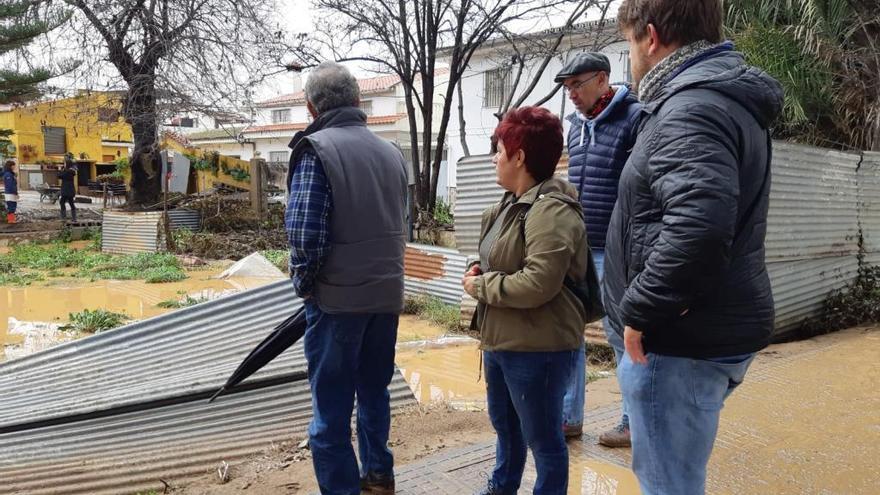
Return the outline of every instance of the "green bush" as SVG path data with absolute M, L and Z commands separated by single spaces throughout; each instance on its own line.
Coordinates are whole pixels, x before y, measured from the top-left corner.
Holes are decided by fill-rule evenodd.
M 119 313 L 112 312 L 102 309 L 90 310 L 86 309 L 82 311 L 69 314 L 69 323 L 59 328 L 62 330 L 84 333 L 97 333 L 121 326 L 126 321 L 130 319 L 127 315 Z
M 452 225 L 454 222 L 454 216 L 450 205 L 446 203 L 443 199 L 438 197 L 436 201 L 434 212 L 434 220 L 441 225 Z

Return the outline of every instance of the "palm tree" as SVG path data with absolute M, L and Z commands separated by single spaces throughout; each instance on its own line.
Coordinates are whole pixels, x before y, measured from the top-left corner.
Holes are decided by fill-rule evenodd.
M 728 0 L 726 28 L 751 63 L 763 68 L 779 79 L 786 91 L 782 133 L 817 144 L 835 144 L 841 147 L 880 150 L 880 32 L 880 16 L 871 0 Z

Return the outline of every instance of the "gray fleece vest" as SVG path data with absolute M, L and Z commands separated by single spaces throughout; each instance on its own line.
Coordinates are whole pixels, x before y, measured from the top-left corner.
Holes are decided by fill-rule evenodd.
M 362 112 L 344 109 L 324 128 L 304 137 L 319 157 L 329 182 L 333 206 L 330 218 L 330 253 L 318 273 L 314 293 L 318 306 L 326 313 L 399 313 L 403 310 L 404 282 L 405 227 L 407 187 L 406 164 L 399 149 L 367 129 Z

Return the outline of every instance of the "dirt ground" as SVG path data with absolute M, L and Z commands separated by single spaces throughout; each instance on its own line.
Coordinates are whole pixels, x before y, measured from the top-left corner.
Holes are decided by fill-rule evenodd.
M 245 492 L 249 494 L 312 494 L 318 491 L 313 472 L 309 450 L 296 447 L 305 437 L 303 436 L 264 454 L 229 468 L 227 482 L 223 483 L 216 472 L 174 488 L 171 493 L 191 495 L 227 495 Z M 486 411 L 465 411 L 453 410 L 440 403 L 425 407 L 414 407 L 400 412 L 392 418 L 390 446 L 394 454 L 396 466 L 403 465 L 443 451 L 489 440 L 495 436 Z M 587 395 L 587 409 L 599 408 L 618 401 L 620 397 L 615 378 L 603 378 L 589 383 Z

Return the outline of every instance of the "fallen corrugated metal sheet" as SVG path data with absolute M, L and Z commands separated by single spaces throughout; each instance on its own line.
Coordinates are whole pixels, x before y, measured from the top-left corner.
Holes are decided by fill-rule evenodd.
M 466 256 L 477 255 L 482 214 L 484 210 L 501 199 L 505 191 L 497 184 L 495 168 L 492 162 L 493 155 L 475 155 L 460 159 L 457 166 L 457 193 L 454 212 L 455 224 L 456 245 L 459 251 Z M 563 155 L 556 169 L 556 175 L 562 178 L 567 178 L 568 162 L 568 155 Z
M 406 247 L 405 264 L 405 288 L 406 294 L 411 296 L 425 294 L 437 297 L 447 304 L 459 306 L 463 291 L 461 280 L 464 274 L 467 258 L 454 249 L 410 243 Z
M 198 305 L 59 346 L 40 353 L 0 364 L 0 475 L 4 490 L 14 489 L 22 493 L 113 493 L 133 491 L 142 484 L 156 489 L 158 476 L 180 477 L 204 473 L 220 460 L 236 459 L 265 450 L 270 442 L 290 439 L 290 432 L 301 430 L 308 421 L 310 396 L 304 382 L 272 386 L 225 396 L 209 406 L 205 400 L 187 401 L 189 396 L 218 389 L 249 351 L 279 323 L 301 305 L 288 281 L 280 281 L 264 287 Z M 300 342 L 247 381 L 277 379 L 306 368 Z M 399 372 L 391 385 L 395 408 L 415 401 Z
M 201 218 L 198 210 L 187 209 L 183 208 L 179 208 L 168 211 L 169 219 L 172 229 L 182 228 L 186 228 L 193 231 L 198 231 L 201 227 Z
M 827 296 L 833 291 L 841 289 L 852 282 L 858 273 L 858 256 L 853 256 L 774 262 L 767 265 L 772 287 L 776 312 L 774 340 L 785 340 L 792 337 L 806 319 L 819 313 Z
M 774 142 L 772 172 L 772 182 L 766 242 L 766 261 L 807 259 L 831 256 L 846 256 L 858 253 L 859 232 L 857 215 L 858 203 L 858 186 L 856 178 L 856 171 L 860 161 L 860 155 L 782 142 Z
M 865 152 L 858 173 L 860 199 L 859 210 L 859 220 L 863 235 L 863 248 L 865 252 L 864 262 L 869 265 L 880 266 L 880 153 L 872 152 Z
M 160 478 L 176 484 L 183 480 L 206 474 L 221 463 L 241 460 L 303 436 L 311 417 L 310 393 L 306 382 L 297 382 L 245 392 L 222 398 L 211 404 L 201 401 L 16 433 L 0 436 L 0 477 L 3 481 L 1 493 L 44 494 L 107 494 L 130 493 L 163 488 Z M 392 407 L 396 409 L 414 403 L 411 390 L 397 371 L 390 388 Z
M 160 238 L 159 223 L 161 212 L 152 212 L 134 213 L 107 211 L 103 213 L 102 230 L 102 251 L 117 254 L 132 254 L 144 252 L 157 252 Z

